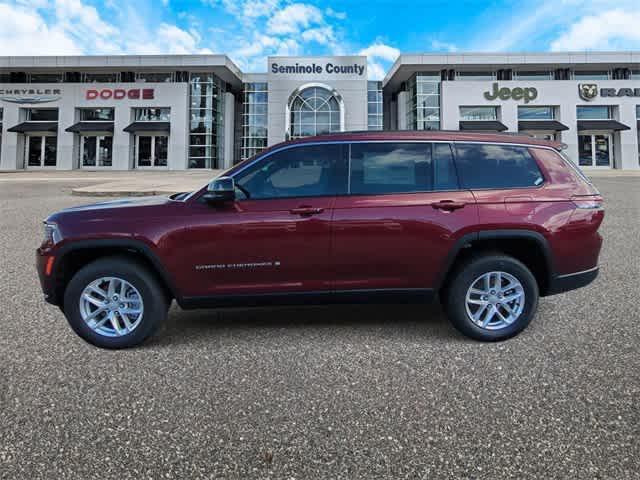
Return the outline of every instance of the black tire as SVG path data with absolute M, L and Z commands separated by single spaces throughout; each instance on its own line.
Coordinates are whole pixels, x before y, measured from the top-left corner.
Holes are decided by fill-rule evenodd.
M 537 282 L 530 270 L 522 263 L 513 257 L 497 254 L 491 254 L 473 258 L 456 269 L 445 293 L 445 309 L 450 320 L 455 328 L 463 334 L 471 338 L 482 341 L 500 341 L 513 337 L 525 329 L 535 315 L 537 308 L 539 296 L 539 290 Z M 493 271 L 505 272 L 514 276 L 521 284 L 525 294 L 524 308 L 517 319 L 513 323 L 498 330 L 489 330 L 474 323 L 467 312 L 466 303 L 466 295 L 473 282 L 485 273 Z
M 99 259 L 85 266 L 76 273 L 67 286 L 64 297 L 64 309 L 65 315 L 71 327 L 81 338 L 98 347 L 110 349 L 119 349 L 132 347 L 138 345 L 154 334 L 164 322 L 167 316 L 169 302 L 163 289 L 154 275 L 142 264 L 130 258 L 117 256 Z M 128 282 L 138 290 L 144 304 L 144 311 L 140 324 L 127 334 L 115 337 L 104 336 L 91 329 L 83 319 L 80 313 L 80 297 L 87 285 L 99 278 L 110 276 L 118 277 Z

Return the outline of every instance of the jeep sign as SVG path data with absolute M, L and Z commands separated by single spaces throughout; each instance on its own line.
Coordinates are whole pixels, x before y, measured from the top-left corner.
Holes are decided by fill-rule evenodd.
M 525 104 L 532 100 L 536 99 L 538 95 L 537 89 L 533 87 L 516 87 L 512 88 L 504 87 L 500 88 L 496 81 L 492 86 L 493 90 L 484 92 L 485 99 L 492 101 L 497 99 L 504 100 L 524 100 Z

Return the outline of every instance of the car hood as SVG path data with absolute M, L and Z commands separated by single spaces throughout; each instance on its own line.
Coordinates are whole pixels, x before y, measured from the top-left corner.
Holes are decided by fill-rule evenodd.
M 136 210 L 141 209 L 145 210 L 150 207 L 160 207 L 164 205 L 172 204 L 176 203 L 166 196 L 152 196 L 148 197 L 132 197 L 94 203 L 67 208 L 53 214 L 46 220 L 56 222 L 67 217 L 86 214 L 93 217 L 101 217 L 110 216 L 117 211 L 118 215 L 124 214 L 123 209 L 129 210 L 132 214 Z

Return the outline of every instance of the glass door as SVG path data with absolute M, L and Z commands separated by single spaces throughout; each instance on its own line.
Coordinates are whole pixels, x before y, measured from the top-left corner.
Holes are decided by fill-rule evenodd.
M 112 167 L 112 136 L 100 136 L 93 135 L 89 136 L 81 136 L 81 150 L 80 155 L 82 167 Z
M 167 167 L 168 151 L 168 136 L 164 135 L 138 135 L 136 138 L 136 165 L 138 168 L 159 167 Z
M 57 159 L 57 136 L 35 135 L 34 136 L 28 135 L 26 142 L 26 151 L 27 167 L 37 168 L 48 167 L 55 167 Z
M 613 155 L 613 147 L 612 136 L 609 134 L 578 134 L 579 166 L 607 168 L 611 167 Z

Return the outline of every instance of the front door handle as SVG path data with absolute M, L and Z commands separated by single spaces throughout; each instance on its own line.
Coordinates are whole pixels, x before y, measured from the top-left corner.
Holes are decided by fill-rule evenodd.
M 318 214 L 324 212 L 324 208 L 319 207 L 303 206 L 299 206 L 301 207 L 294 208 L 290 210 L 291 214 L 303 216 L 310 216 Z
M 441 200 L 441 201 L 433 203 L 432 208 L 447 211 L 452 211 L 463 208 L 465 207 L 466 203 L 457 201 L 449 200 Z

